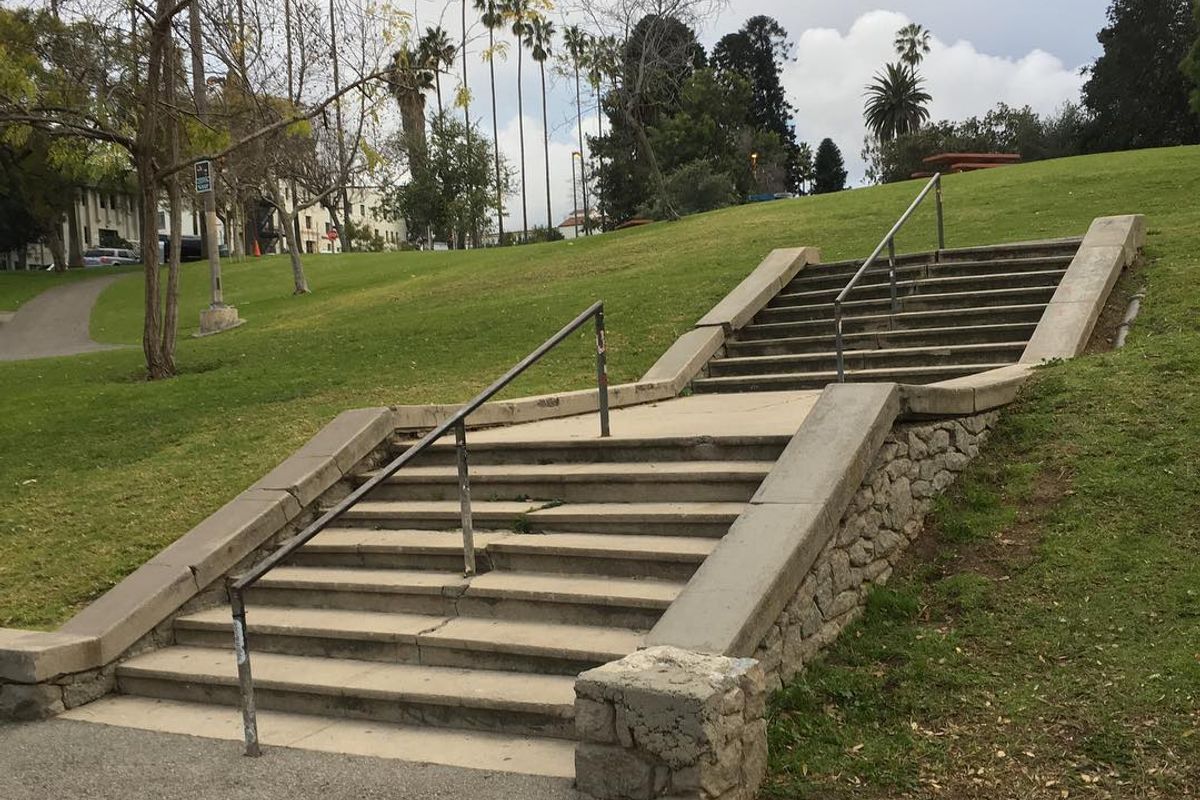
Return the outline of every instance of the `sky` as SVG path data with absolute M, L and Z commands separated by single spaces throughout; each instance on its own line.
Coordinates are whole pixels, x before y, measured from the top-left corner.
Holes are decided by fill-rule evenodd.
M 1104 24 L 1107 0 L 1009 0 L 1003 4 L 978 0 L 923 0 L 864 2 L 857 0 L 731 0 L 697 32 L 709 49 L 724 34 L 737 30 L 747 18 L 759 14 L 774 16 L 795 42 L 794 59 L 784 67 L 783 84 L 796 111 L 795 124 L 798 138 L 815 146 L 827 136 L 841 147 L 853 185 L 863 181 L 863 165 L 859 155 L 865 133 L 862 119 L 863 89 L 877 70 L 894 56 L 892 41 L 895 30 L 914 20 L 933 32 L 932 50 L 920 68 L 933 98 L 930 109 L 933 120 L 982 115 L 1000 101 L 1046 113 L 1078 98 L 1083 81 L 1079 71 L 1100 53 L 1095 35 Z M 551 220 L 556 226 L 580 200 L 572 197 L 572 153 L 579 149 L 572 80 L 548 70 L 551 197 Z M 547 225 L 547 209 L 540 81 L 536 65 L 524 59 L 524 127 L 529 226 Z M 513 165 L 520 169 L 520 142 L 515 51 L 510 50 L 507 60 L 496 64 L 500 148 Z M 491 99 L 480 27 L 473 33 L 468 54 L 468 76 L 473 99 L 471 115 L 491 135 Z M 458 2 L 416 0 L 417 23 L 422 27 L 440 22 L 458 38 Z M 594 103 L 584 86 L 585 132 L 595 135 L 598 123 Z M 520 194 L 510 199 L 505 230 L 522 228 Z M 562 11 L 554 11 L 559 30 L 571 21 Z

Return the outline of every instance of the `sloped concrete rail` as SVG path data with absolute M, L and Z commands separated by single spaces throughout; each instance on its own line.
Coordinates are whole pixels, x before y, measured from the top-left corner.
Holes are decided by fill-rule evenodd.
M 647 798 L 668 795 L 719 798 L 752 797 L 765 771 L 764 693 L 779 686 L 859 614 L 870 586 L 886 580 L 902 549 L 918 534 L 929 503 L 979 451 L 1002 406 L 1011 402 L 1037 363 L 1082 353 L 1113 284 L 1145 242 L 1145 220 L 1139 216 L 1099 218 L 1091 225 L 1018 364 L 932 385 L 850 384 L 826 387 L 792 437 L 743 511 L 712 548 L 640 643 L 646 649 L 582 674 L 575 683 L 576 779 L 582 791 L 599 798 Z M 350 410 L 334 419 L 305 446 L 55 632 L 0 630 L 0 718 L 32 720 L 86 704 L 113 690 L 118 664 L 132 656 L 172 644 L 172 622 L 177 616 L 225 603 L 222 581 L 307 524 L 320 506 L 345 491 L 351 477 L 373 469 L 398 433 L 427 430 L 454 412 L 455 405 Z M 610 388 L 613 409 L 677 398 L 721 351 L 730 337 L 756 315 L 804 268 L 821 260 L 814 247 L 775 251 L 691 330 L 682 335 L 640 381 Z M 596 392 L 584 390 L 489 404 L 471 419 L 474 426 L 504 426 L 594 413 Z

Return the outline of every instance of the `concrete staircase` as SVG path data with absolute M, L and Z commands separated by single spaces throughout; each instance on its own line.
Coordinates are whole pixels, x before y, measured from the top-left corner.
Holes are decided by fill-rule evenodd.
M 453 443 L 437 443 L 413 466 L 398 473 L 255 586 L 247 596 L 250 647 L 263 735 L 270 738 L 271 711 L 362 721 L 364 725 L 460 731 L 453 747 L 475 749 L 480 767 L 496 767 L 521 739 L 551 745 L 534 751 L 552 773 L 572 775 L 574 679 L 579 672 L 631 653 L 742 510 L 788 441 L 787 435 L 481 442 L 470 447 L 479 575 L 463 578 L 457 475 Z M 239 703 L 229 608 L 215 608 L 179 617 L 174 624 L 175 646 L 133 657 L 117 668 L 118 692 L 166 702 L 231 707 Z
M 924 384 L 981 372 L 1017 362 L 1082 240 L 1076 238 L 920 253 L 897 258 L 898 312 L 892 313 L 887 258 L 873 266 L 843 304 L 844 355 L 847 382 L 883 381 Z M 837 380 L 833 302 L 861 264 L 861 260 L 807 266 L 745 327 L 733 334 L 722 356 L 709 363 L 706 375 L 691 384 L 698 393 L 817 389 Z

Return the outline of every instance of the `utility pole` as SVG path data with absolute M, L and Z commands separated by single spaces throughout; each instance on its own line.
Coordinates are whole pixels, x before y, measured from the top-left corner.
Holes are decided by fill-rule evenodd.
M 216 185 L 215 164 L 210 164 L 208 190 L 201 193 L 203 198 L 205 223 L 204 232 L 210 270 L 211 301 L 209 307 L 201 311 L 200 334 L 205 335 L 222 331 L 242 324 L 236 308 L 224 303 L 218 240 L 215 189 Z M 189 28 L 192 69 L 193 89 L 198 116 L 203 123 L 207 121 L 207 90 L 203 57 L 199 4 L 193 1 L 189 6 Z

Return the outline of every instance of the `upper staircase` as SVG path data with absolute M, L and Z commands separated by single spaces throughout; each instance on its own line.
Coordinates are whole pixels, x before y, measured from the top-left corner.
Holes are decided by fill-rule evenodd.
M 888 262 L 879 260 L 864 275 L 843 306 L 845 381 L 925 384 L 981 372 L 1017 362 L 1079 246 L 1079 238 L 925 252 L 896 257 L 897 310 L 892 310 Z M 708 363 L 707 375 L 692 382 L 697 393 L 819 389 L 837 380 L 834 301 L 863 262 L 859 260 L 806 266 L 747 326 L 731 334 L 723 355 Z

